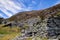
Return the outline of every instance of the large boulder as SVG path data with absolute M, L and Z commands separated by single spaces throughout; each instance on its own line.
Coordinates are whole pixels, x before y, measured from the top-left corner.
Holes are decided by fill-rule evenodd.
M 2 24 L 2 23 L 4 19 L 4 18 L 1 17 L 0 20 L 0 24 Z

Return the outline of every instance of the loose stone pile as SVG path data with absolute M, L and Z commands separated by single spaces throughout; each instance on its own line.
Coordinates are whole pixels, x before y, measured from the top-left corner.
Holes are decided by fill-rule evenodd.
M 60 17 L 51 17 L 47 19 L 44 19 L 42 22 L 41 19 L 37 18 L 31 19 L 26 20 L 24 23 L 28 24 L 28 28 L 26 30 L 25 28 L 22 34 L 25 34 L 21 36 L 17 36 L 16 38 L 13 39 L 16 40 L 24 40 L 29 37 L 35 38 L 34 37 L 47 38 L 50 40 L 51 39 L 60 39 L 59 36 L 60 38 Z
M 48 24 L 47 23 L 48 31 L 47 29 L 48 33 L 48 37 L 51 38 L 58 38 L 60 34 L 60 17 L 54 17 L 52 18 L 51 16 L 47 22 Z
M 47 24 L 47 20 L 46 22 L 47 19 L 46 19 L 41 22 L 41 19 L 37 18 L 33 18 L 35 19 L 27 19 L 29 20 L 24 22 L 28 22 L 25 24 L 28 24 L 28 28 L 24 30 L 25 31 L 21 34 L 25 34 L 21 37 L 21 35 L 19 39 L 18 35 L 15 39 L 24 40 L 25 37 L 29 38 L 27 37 L 33 37 L 34 38 L 36 36 L 42 37 L 46 37 L 47 33 L 47 26 L 46 28 Z M 23 39 L 20 39 L 21 38 Z

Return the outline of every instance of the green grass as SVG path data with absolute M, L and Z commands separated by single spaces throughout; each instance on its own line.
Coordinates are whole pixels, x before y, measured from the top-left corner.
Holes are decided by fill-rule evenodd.
M 0 24 L 0 40 L 6 40 L 11 39 L 18 35 L 20 33 L 19 28 L 15 27 L 11 28 L 7 27 L 2 27 Z M 2 35 L 4 36 L 1 36 Z
M 9 32 L 3 31 L 0 30 L 0 34 L 9 34 Z

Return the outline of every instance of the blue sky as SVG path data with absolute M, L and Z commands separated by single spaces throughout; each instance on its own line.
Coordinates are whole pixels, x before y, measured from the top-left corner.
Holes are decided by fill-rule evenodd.
M 8 18 L 19 12 L 26 11 L 36 10 L 40 10 L 43 9 L 48 8 L 59 3 L 60 3 L 60 0 L 0 0 L 0 16 L 6 18 Z

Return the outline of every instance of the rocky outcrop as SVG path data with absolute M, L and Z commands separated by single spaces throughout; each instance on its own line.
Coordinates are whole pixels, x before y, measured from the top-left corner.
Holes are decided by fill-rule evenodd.
M 51 38 L 58 38 L 59 35 L 60 37 L 60 16 L 58 17 L 50 17 L 47 22 L 48 24 L 47 23 L 48 31 L 48 37 Z

